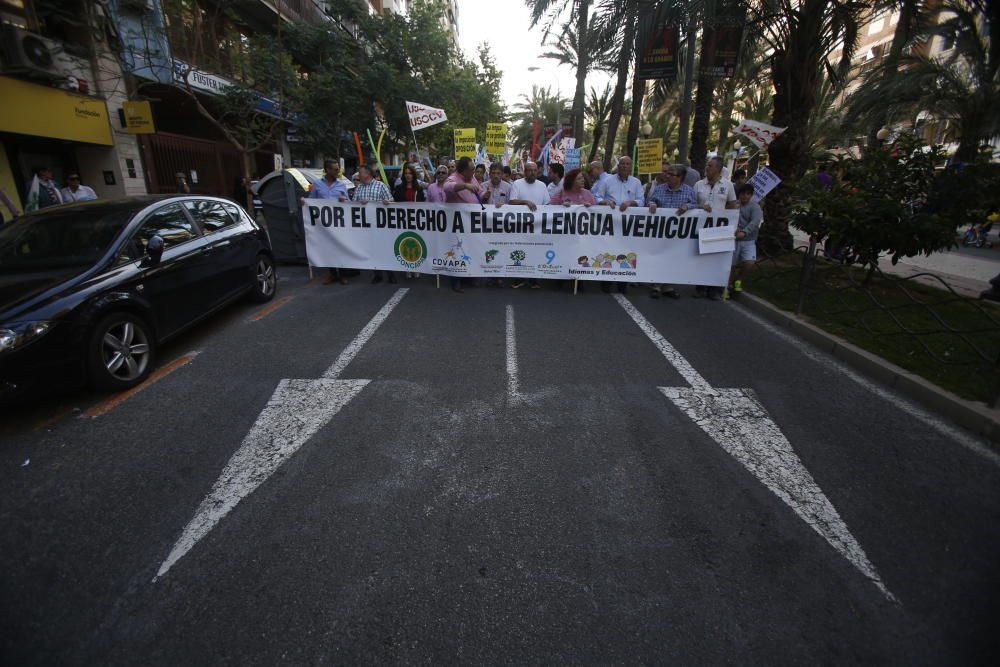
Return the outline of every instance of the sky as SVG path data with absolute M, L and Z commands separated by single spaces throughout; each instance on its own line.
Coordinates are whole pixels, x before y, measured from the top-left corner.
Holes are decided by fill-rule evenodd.
M 530 13 L 523 0 L 458 0 L 459 26 L 459 45 L 468 58 L 474 58 L 478 45 L 484 41 L 489 44 L 499 69 L 504 73 L 502 95 L 509 112 L 522 96 L 529 94 L 533 84 L 543 88 L 549 86 L 564 97 L 571 100 L 575 90 L 575 71 L 567 66 L 557 66 L 555 61 L 539 57 L 547 50 L 541 46 L 542 24 L 529 31 Z M 603 73 L 593 73 L 588 76 L 587 85 L 602 88 L 611 77 Z

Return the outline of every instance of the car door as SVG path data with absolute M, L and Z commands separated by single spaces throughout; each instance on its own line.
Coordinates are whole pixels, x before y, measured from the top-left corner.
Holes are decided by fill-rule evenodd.
M 210 284 L 205 287 L 211 292 L 216 304 L 220 303 L 245 290 L 251 283 L 251 275 L 250 268 L 254 258 L 248 255 L 248 238 L 243 225 L 231 216 L 222 202 L 205 199 L 185 201 L 183 205 L 187 211 L 201 227 L 204 237 L 203 253 L 208 260 L 211 273 Z
M 137 260 L 140 271 L 136 278 L 135 289 L 152 307 L 160 336 L 168 336 L 208 312 L 214 304 L 214 299 L 203 287 L 210 279 L 209 257 L 203 253 L 204 240 L 199 228 L 178 203 L 171 203 L 160 207 L 146 215 L 128 241 L 125 251 Z M 152 236 L 160 236 L 165 243 L 161 260 L 154 264 L 146 254 L 146 246 Z

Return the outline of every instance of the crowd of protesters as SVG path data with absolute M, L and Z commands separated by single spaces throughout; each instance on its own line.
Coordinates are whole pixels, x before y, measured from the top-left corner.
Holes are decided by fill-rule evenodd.
M 533 211 L 540 205 L 585 206 L 607 206 L 623 211 L 631 207 L 647 207 L 652 214 L 660 207 L 685 211 L 696 208 L 706 210 L 739 209 L 733 267 L 727 289 L 695 285 L 692 296 L 718 300 L 742 292 L 742 275 L 754 267 L 756 256 L 756 238 L 762 218 L 761 207 L 753 201 L 754 188 L 746 183 L 746 171 L 736 170 L 731 181 L 720 157 L 712 157 L 707 161 L 704 178 L 690 166 L 663 161 L 661 172 L 644 185 L 632 173 L 632 158 L 626 155 L 619 158 L 612 172 L 605 172 L 601 161 L 591 162 L 586 169 L 574 168 L 567 171 L 560 163 L 549 163 L 545 175 L 533 160 L 523 163 L 521 172 L 499 163 L 477 164 L 468 157 L 453 160 L 445 159 L 430 173 L 411 155 L 391 189 L 378 179 L 370 167 L 361 166 L 351 181 L 343 177 L 339 163 L 328 159 L 324 165 L 324 178 L 309 192 L 309 197 L 356 201 L 361 203 L 426 202 L 489 206 L 522 205 Z M 681 298 L 674 285 L 650 285 L 650 298 Z M 466 285 L 477 286 L 479 280 L 451 277 L 451 288 L 460 294 Z M 602 282 L 601 288 L 608 292 L 615 284 L 620 293 L 627 293 L 628 283 Z M 338 269 L 331 268 L 326 282 L 348 282 Z M 382 270 L 374 270 L 371 281 L 374 285 L 386 279 Z M 492 278 L 486 281 L 487 286 L 505 287 L 504 279 Z M 526 286 L 525 280 L 513 279 L 509 287 L 516 289 Z M 540 289 L 541 285 L 536 278 L 527 281 L 528 289 Z M 387 282 L 397 283 L 396 272 L 387 271 Z M 407 272 L 407 279 L 416 279 L 420 274 Z

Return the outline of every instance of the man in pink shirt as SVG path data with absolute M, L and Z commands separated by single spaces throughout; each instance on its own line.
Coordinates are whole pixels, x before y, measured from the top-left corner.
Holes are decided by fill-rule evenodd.
M 447 203 L 457 203 L 480 204 L 479 193 L 481 185 L 474 175 L 474 166 L 472 160 L 466 156 L 457 161 L 455 172 L 446 181 L 443 187 L 447 197 Z
M 474 175 L 475 168 L 471 159 L 466 156 L 457 161 L 455 172 L 445 181 L 443 188 L 447 198 L 445 203 L 454 204 L 464 203 L 482 205 L 479 195 L 481 185 Z M 461 278 L 452 276 L 451 281 L 452 290 L 459 293 L 464 292 Z M 476 286 L 474 281 L 471 285 Z
M 434 182 L 426 188 L 425 196 L 427 202 L 440 203 L 445 203 L 447 199 L 443 186 L 449 175 L 447 166 L 441 165 L 436 169 Z

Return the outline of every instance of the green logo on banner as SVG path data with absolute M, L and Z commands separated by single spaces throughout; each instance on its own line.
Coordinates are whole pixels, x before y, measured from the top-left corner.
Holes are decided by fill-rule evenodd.
M 397 237 L 394 244 L 394 253 L 398 261 L 404 266 L 411 270 L 417 268 L 424 262 L 427 257 L 428 253 L 427 247 L 423 239 L 417 234 L 413 232 L 404 232 Z

